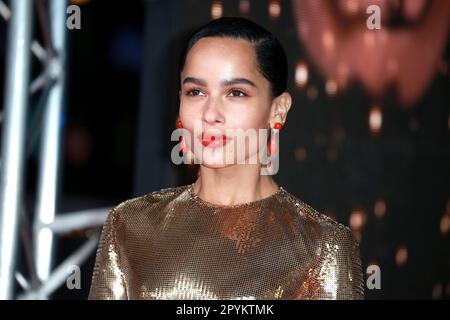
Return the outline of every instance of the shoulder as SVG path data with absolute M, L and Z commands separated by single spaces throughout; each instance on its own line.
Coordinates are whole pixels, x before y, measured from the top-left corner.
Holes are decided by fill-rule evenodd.
M 184 191 L 188 189 L 189 185 L 165 188 L 140 196 L 129 199 L 122 202 L 118 204 L 115 208 L 118 211 L 126 209 L 130 207 L 138 207 L 143 205 L 147 205 L 156 204 L 164 201 L 171 200 Z
M 335 290 L 318 290 L 317 297 L 325 299 L 362 299 L 364 296 L 363 277 L 360 257 L 359 244 L 350 228 L 343 224 L 338 222 L 319 212 L 303 201 L 292 195 L 289 195 L 290 201 L 295 208 L 297 216 L 301 218 L 302 229 L 307 230 L 307 234 L 310 239 L 310 243 L 313 243 L 315 253 L 318 258 L 316 267 L 312 269 L 312 274 L 318 277 L 325 269 L 325 272 L 322 278 L 325 287 L 334 288 Z M 311 238 L 317 241 L 311 242 Z
M 296 214 L 303 219 L 303 223 L 308 225 L 318 233 L 319 233 L 321 238 L 326 242 L 341 243 L 345 244 L 349 242 L 356 242 L 352 230 L 347 226 L 339 222 L 320 212 L 298 197 L 290 193 L 285 190 L 285 198 Z
M 149 212 L 153 211 L 157 212 L 167 206 L 182 193 L 188 189 L 190 185 L 184 185 L 182 186 L 163 188 L 144 195 L 128 199 L 120 203 L 113 207 L 108 216 L 108 220 L 112 220 L 113 222 L 118 223 L 123 220 L 135 219 L 143 214 L 147 216 Z

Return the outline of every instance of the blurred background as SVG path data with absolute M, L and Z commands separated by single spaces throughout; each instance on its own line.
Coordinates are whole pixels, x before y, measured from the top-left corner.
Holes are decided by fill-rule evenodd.
M 364 273 L 369 265 L 379 265 L 381 272 L 381 288 L 365 290 L 366 299 L 450 299 L 450 109 L 449 50 L 450 2 L 425 0 L 222 0 L 146 0 L 124 1 L 79 0 L 52 7 L 52 1 L 11 0 L 0 2 L 0 96 L 2 104 L 0 111 L 2 206 L 2 266 L 13 277 L 2 298 L 86 299 L 89 291 L 99 227 L 108 210 L 122 201 L 163 188 L 192 183 L 196 176 L 196 167 L 183 165 L 177 166 L 170 161 L 170 151 L 177 143 L 169 140 L 178 114 L 178 59 L 186 37 L 197 27 L 222 16 L 243 16 L 255 21 L 277 36 L 286 50 L 289 62 L 289 91 L 293 97 L 293 105 L 280 137 L 280 170 L 274 179 L 287 190 L 319 211 L 352 228 L 360 244 Z M 17 170 L 21 183 L 15 192 L 17 221 L 11 223 L 5 182 L 12 171 L 5 168 L 7 108 L 11 88 L 8 81 L 8 70 L 14 62 L 8 58 L 8 33 L 14 21 L 14 4 L 32 2 L 28 11 L 31 36 L 28 88 L 44 71 L 52 73 L 51 57 L 58 58 L 64 75 L 58 102 L 57 126 L 60 138 L 53 143 L 54 163 L 42 156 L 42 150 L 55 134 L 46 130 L 51 103 L 46 105 L 53 81 L 29 90 L 23 103 L 23 137 L 10 140 L 23 149 L 23 166 Z M 39 238 L 50 257 L 47 274 L 39 276 L 39 254 L 34 247 L 45 218 L 38 218 L 45 197 L 50 196 L 41 190 L 48 178 L 55 183 L 48 207 L 59 220 L 59 229 Z M 67 265 L 79 265 L 80 287 L 71 289 L 66 285 Z M 381 29 L 370 29 L 366 23 L 371 14 L 366 11 L 371 3 L 380 7 Z M 79 28 L 69 28 L 65 21 L 76 11 L 65 12 L 69 4 L 79 7 Z M 40 58 L 33 41 L 39 43 L 47 58 Z M 95 215 L 96 223 L 80 223 Z M 54 33 L 65 28 L 60 37 L 54 39 Z M 7 226 L 12 226 L 16 233 L 9 235 Z M 72 260 L 74 252 L 83 258 Z M 52 179 L 45 169 L 57 175 Z M 48 283 L 46 291 L 38 292 Z

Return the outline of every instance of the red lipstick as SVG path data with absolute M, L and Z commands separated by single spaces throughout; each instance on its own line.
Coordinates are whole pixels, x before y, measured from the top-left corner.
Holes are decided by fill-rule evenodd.
M 220 134 L 213 134 L 215 133 L 208 134 L 207 132 L 203 132 L 200 136 L 200 140 L 201 140 L 203 146 L 208 147 L 214 148 L 222 146 L 226 144 L 229 140 L 229 139 L 226 135 Z

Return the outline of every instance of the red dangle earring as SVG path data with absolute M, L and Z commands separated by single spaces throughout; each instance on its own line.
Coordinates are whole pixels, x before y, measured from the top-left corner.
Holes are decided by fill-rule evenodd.
M 278 134 L 282 127 L 282 124 L 279 122 L 277 122 L 271 130 L 271 135 L 269 144 L 268 149 L 269 156 L 271 156 L 276 153 L 278 149 L 277 138 Z
M 180 136 L 179 142 L 180 144 L 180 150 L 183 154 L 187 152 L 187 145 L 184 136 Z M 177 128 L 183 128 L 181 120 L 178 119 L 177 124 Z

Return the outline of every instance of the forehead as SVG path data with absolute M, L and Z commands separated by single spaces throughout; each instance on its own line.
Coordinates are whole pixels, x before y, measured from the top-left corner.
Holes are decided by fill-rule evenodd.
M 221 71 L 231 73 L 235 75 L 238 73 L 242 75 L 246 74 L 256 76 L 258 73 L 255 50 L 251 43 L 242 39 L 211 37 L 207 37 L 201 39 L 194 44 L 187 54 L 184 68 L 182 74 L 186 75 L 192 72 L 196 73 L 203 72 L 211 76 L 221 75 L 210 71 Z

